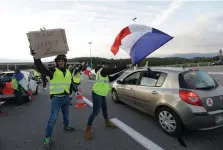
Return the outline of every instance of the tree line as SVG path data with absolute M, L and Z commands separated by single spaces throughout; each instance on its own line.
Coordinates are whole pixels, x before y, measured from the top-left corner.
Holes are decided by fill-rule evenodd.
M 148 61 L 148 65 L 151 66 L 171 65 L 178 64 L 196 63 L 201 62 L 210 62 L 217 61 L 219 60 L 219 56 L 216 56 L 211 58 L 205 57 L 198 57 L 190 59 L 186 58 L 172 57 L 160 58 L 156 57 L 148 58 L 143 59 L 138 65 L 139 66 L 144 66 Z M 107 61 L 114 65 L 118 66 L 131 64 L 131 59 L 109 59 L 98 57 L 92 57 L 92 64 L 93 68 L 97 65 L 101 63 L 103 61 Z M 68 62 L 87 62 L 90 66 L 90 57 L 80 57 L 76 58 L 68 59 Z

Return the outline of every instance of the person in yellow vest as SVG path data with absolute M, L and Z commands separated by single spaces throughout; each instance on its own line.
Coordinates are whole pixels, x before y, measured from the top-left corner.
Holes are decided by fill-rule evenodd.
M 83 64 L 80 64 L 71 69 L 73 79 L 75 86 L 76 84 L 77 89 L 78 87 L 81 83 L 81 79 L 82 79 L 81 75 L 81 71 L 84 71 L 86 68 L 87 67 L 85 63 L 81 63 Z M 70 101 L 72 99 L 74 92 L 70 91 Z M 72 105 L 71 101 L 70 104 L 71 105 Z
M 23 89 L 20 84 L 19 84 L 17 80 L 17 76 L 15 76 L 19 73 L 21 73 L 20 69 L 18 68 L 16 68 L 14 72 L 14 76 L 12 78 L 12 87 L 14 90 L 16 103 L 16 107 L 20 107 L 22 105 L 23 101 L 23 96 L 21 95 L 23 95 L 22 91 Z
M 76 93 L 77 89 L 73 83 L 72 75 L 70 71 L 66 67 L 67 59 L 66 55 L 59 55 L 54 59 L 56 66 L 55 68 L 51 68 L 50 70 L 43 65 L 41 59 L 35 59 L 34 57 L 34 62 L 37 68 L 40 73 L 43 73 L 50 78 L 49 88 L 51 101 L 51 113 L 46 129 L 46 134 L 44 140 L 44 145 L 45 149 L 50 149 L 51 145 L 51 140 L 53 129 L 59 113 L 60 109 L 62 110 L 63 118 L 64 130 L 67 131 L 71 131 L 75 130 L 71 125 L 68 118 L 69 114 L 69 96 L 70 88 L 72 88 Z M 31 49 L 31 55 L 34 55 L 36 51 Z
M 39 78 L 40 77 L 40 73 L 38 71 L 34 70 L 34 77 Z
M 72 73 L 73 80 L 76 85 L 80 85 L 81 79 L 81 72 L 82 68 L 80 64 L 79 66 L 74 69 Z
M 102 109 L 104 120 L 105 118 L 105 127 L 110 128 L 116 128 L 116 126 L 110 122 L 110 121 L 108 117 L 107 106 L 106 97 L 108 94 L 111 88 L 109 82 L 113 82 L 109 79 L 113 79 L 109 77 L 109 76 L 127 68 L 126 66 L 113 68 L 109 67 L 109 63 L 104 61 L 102 61 L 101 65 L 100 65 L 95 68 L 96 76 L 95 82 L 93 86 L 92 93 L 93 108 L 93 112 L 91 114 L 88 119 L 87 125 L 85 128 L 84 133 L 84 137 L 88 140 L 92 140 L 92 134 L 91 127 L 94 120 L 97 115 L 99 114 L 100 110 L 101 109 Z

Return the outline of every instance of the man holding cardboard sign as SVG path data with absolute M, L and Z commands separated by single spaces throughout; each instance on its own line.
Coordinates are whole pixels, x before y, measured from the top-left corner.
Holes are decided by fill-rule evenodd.
M 77 88 L 73 82 L 73 79 L 70 71 L 66 67 L 67 62 L 67 58 L 65 54 L 63 53 L 66 53 L 66 49 L 62 49 L 61 45 L 67 47 L 63 44 L 59 45 L 58 44 L 59 48 L 52 44 L 53 45 L 41 45 L 41 40 L 43 39 L 39 39 L 40 42 L 38 43 L 38 40 L 32 41 L 32 37 L 31 39 L 29 39 L 31 45 L 30 48 L 31 55 L 34 57 L 34 63 L 38 71 L 42 74 L 46 74 L 50 79 L 50 83 L 49 90 L 50 88 L 51 108 L 51 114 L 47 124 L 46 133 L 44 140 L 44 146 L 46 150 L 50 149 L 51 138 L 53 131 L 54 126 L 58 116 L 60 109 L 62 110 L 63 118 L 64 130 L 67 131 L 72 131 L 75 129 L 70 125 L 69 120 L 69 98 L 70 88 L 75 92 L 77 92 Z M 58 54 L 54 61 L 55 61 L 56 67 L 51 69 L 50 70 L 43 65 L 41 59 L 39 58 L 47 57 L 55 55 L 56 54 Z M 48 35 L 47 33 L 45 36 L 48 37 L 52 36 L 53 34 Z M 36 48 L 34 42 L 35 44 L 36 42 L 38 46 Z M 37 34 L 36 37 L 40 36 L 41 38 L 41 35 Z M 60 47 L 63 51 L 59 51 Z M 44 53 L 48 50 L 48 54 Z M 33 49 L 37 48 L 37 50 Z M 34 48 L 32 46 L 33 44 Z M 53 40 L 52 38 L 51 41 Z

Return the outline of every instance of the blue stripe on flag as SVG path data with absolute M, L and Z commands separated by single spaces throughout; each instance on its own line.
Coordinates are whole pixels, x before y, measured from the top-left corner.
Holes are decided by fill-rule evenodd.
M 137 64 L 138 63 L 143 59 L 159 48 L 172 39 L 174 38 L 164 33 L 163 32 L 153 28 L 152 34 L 151 32 L 149 32 L 147 33 L 140 38 L 133 46 L 130 53 L 130 56 L 133 64 Z
M 17 73 L 15 76 L 15 79 L 18 81 L 22 80 L 24 77 L 24 75 L 20 72 L 21 73 Z

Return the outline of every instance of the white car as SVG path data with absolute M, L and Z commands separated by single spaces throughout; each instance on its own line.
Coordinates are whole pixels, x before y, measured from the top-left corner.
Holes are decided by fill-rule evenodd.
M 2 90 L 5 86 L 7 82 L 10 83 L 14 74 L 14 71 L 10 71 L 6 72 L 1 72 L 0 75 L 0 96 L 1 102 L 3 98 L 5 100 L 15 98 L 15 94 L 14 93 L 10 94 L 4 94 L 3 95 Z M 21 71 L 24 75 L 25 81 L 26 79 L 26 84 L 28 88 L 32 93 L 33 95 L 37 95 L 38 93 L 38 85 L 31 73 L 27 71 Z M 32 99 L 31 98 L 26 92 L 23 92 L 23 94 L 24 98 L 28 101 Z

